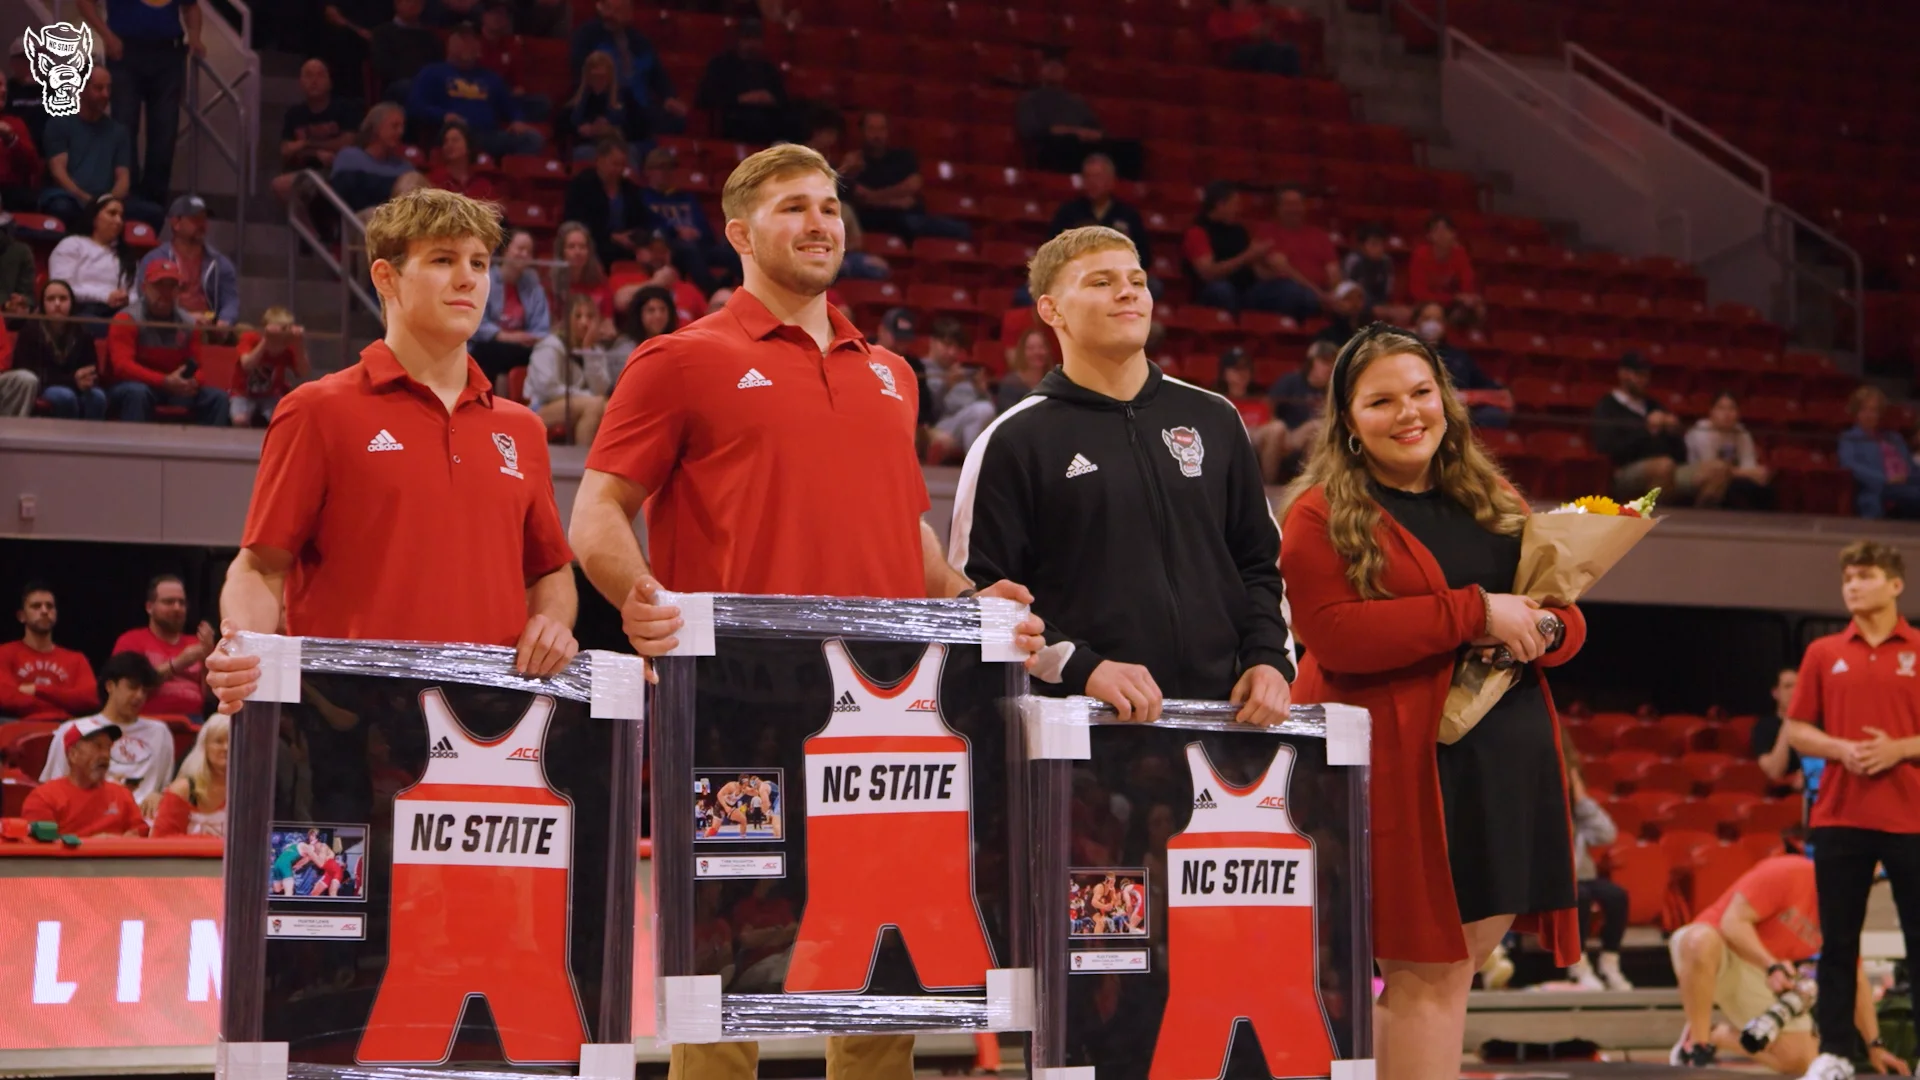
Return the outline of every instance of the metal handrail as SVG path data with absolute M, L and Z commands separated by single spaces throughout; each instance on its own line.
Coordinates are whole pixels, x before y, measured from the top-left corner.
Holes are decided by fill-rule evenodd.
M 1767 165 L 1738 148 L 1684 111 L 1674 106 L 1658 94 L 1606 62 L 1578 44 L 1568 42 L 1563 44 L 1565 69 L 1569 75 L 1577 74 L 1576 65 L 1581 62 L 1589 65 L 1617 85 L 1630 91 L 1657 113 L 1662 129 L 1671 136 L 1678 137 L 1677 126 L 1688 135 L 1709 143 L 1716 150 L 1733 158 L 1752 171 L 1757 180 L 1756 186 L 1761 194 L 1771 197 L 1771 170 Z
M 1549 105 L 1560 117 L 1574 121 L 1588 133 L 1597 136 L 1637 164 L 1645 165 L 1645 157 L 1639 150 L 1587 117 L 1562 95 L 1546 86 L 1460 30 L 1448 29 L 1442 38 L 1443 58 L 1450 56 L 1453 49 L 1458 48 L 1473 55 L 1508 79 L 1519 83 L 1538 96 L 1538 100 L 1522 102 L 1530 106 Z M 1509 94 L 1517 98 L 1521 95 Z
M 345 333 L 350 312 L 349 299 L 357 300 L 366 311 L 377 319 L 384 317 L 380 303 L 358 283 L 357 272 L 346 266 L 345 257 L 351 250 L 365 251 L 365 226 L 355 212 L 317 171 L 309 168 L 301 170 L 297 176 L 311 185 L 312 194 L 322 196 L 334 207 L 340 218 L 342 230 L 342 256 L 336 258 L 327 242 L 321 239 L 297 211 L 299 206 L 289 206 L 288 226 L 312 248 L 340 280 L 342 287 L 341 312 L 341 330 Z M 294 289 L 297 278 L 298 244 L 290 244 L 288 254 L 288 281 L 290 290 Z M 357 247 L 348 241 L 349 233 L 358 235 L 360 242 Z
M 1681 141 L 1699 140 L 1751 170 L 1751 178 L 1727 166 L 1723 158 L 1701 153 L 1702 157 L 1739 182 L 1749 183 L 1765 201 L 1766 224 L 1761 233 L 1765 252 L 1787 273 L 1789 282 L 1809 281 L 1851 309 L 1855 349 L 1865 350 L 1864 262 L 1856 249 L 1833 233 L 1773 197 L 1771 168 L 1648 88 L 1602 60 L 1583 47 L 1570 42 L 1563 45 L 1567 75 L 1588 77 L 1577 69 L 1578 63 L 1589 65 L 1614 85 L 1606 85 L 1589 79 L 1590 84 L 1620 99 L 1619 89 L 1628 90 L 1655 113 L 1663 131 Z M 1822 242 L 1851 274 L 1851 288 L 1835 288 L 1800 263 L 1798 237 L 1807 234 Z M 1797 328 L 1800 314 L 1797 287 L 1789 286 L 1785 291 L 1786 321 Z M 1784 245 L 1778 226 L 1785 223 Z

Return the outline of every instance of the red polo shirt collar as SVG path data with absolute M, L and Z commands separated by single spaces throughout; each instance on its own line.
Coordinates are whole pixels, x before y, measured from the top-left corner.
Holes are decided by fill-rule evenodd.
M 763 340 L 781 333 L 790 326 L 773 315 L 763 302 L 743 288 L 735 290 L 724 309 L 737 320 L 742 329 L 751 340 Z M 827 351 L 831 352 L 843 348 L 852 347 L 863 353 L 870 352 L 870 347 L 863 333 L 835 307 L 829 304 L 827 309 L 830 324 L 834 334 Z M 798 327 L 792 327 L 792 331 L 804 336 L 805 332 Z
M 361 352 L 361 361 L 371 387 L 377 389 L 400 385 L 421 394 L 433 396 L 431 389 L 414 379 L 398 361 L 390 347 L 383 340 L 373 342 Z M 469 354 L 467 358 L 467 382 L 456 402 L 455 408 L 472 401 L 486 408 L 493 408 L 493 393 L 491 381 Z
M 1920 635 L 1916 635 L 1912 627 L 1905 618 L 1901 616 L 1886 641 L 1893 641 L 1897 640 L 1912 643 L 1920 640 Z M 1865 644 L 1865 638 L 1856 620 L 1849 623 L 1845 636 L 1849 640 L 1858 640 Z

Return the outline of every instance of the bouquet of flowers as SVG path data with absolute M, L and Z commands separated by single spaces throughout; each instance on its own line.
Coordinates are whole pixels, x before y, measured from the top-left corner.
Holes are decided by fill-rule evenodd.
M 1657 522 L 1650 516 L 1660 489 L 1623 505 L 1605 496 L 1585 496 L 1547 512 L 1530 515 L 1523 531 L 1521 555 L 1512 592 L 1530 597 L 1548 609 L 1573 605 L 1647 535 Z M 1487 650 L 1471 650 L 1457 662 L 1440 723 L 1438 742 L 1450 745 L 1466 735 L 1519 679 L 1518 667 L 1501 647 L 1489 655 Z

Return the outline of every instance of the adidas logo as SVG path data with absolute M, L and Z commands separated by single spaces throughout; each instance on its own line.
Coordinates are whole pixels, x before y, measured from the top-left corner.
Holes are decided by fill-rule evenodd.
M 1212 809 L 1217 807 L 1210 790 L 1203 788 L 1199 794 L 1194 798 L 1193 809 Z
M 1836 660 L 1830 671 L 1831 674 L 1838 674 L 1847 672 L 1849 668 L 1844 658 L 1836 659 Z
M 1076 453 L 1072 459 L 1065 475 L 1069 479 L 1090 473 L 1098 470 L 1098 466 L 1093 463 L 1082 454 Z
M 403 444 L 393 437 L 384 427 L 370 441 L 367 446 L 368 452 L 398 451 L 403 449 Z
M 860 711 L 859 705 L 850 691 L 845 691 L 834 705 L 833 712 L 838 713 Z
M 737 383 L 737 389 L 744 389 L 756 387 L 771 387 L 773 382 L 755 369 L 750 368 Z
M 458 754 L 450 740 L 447 736 L 443 736 L 430 750 L 429 757 L 435 759 L 444 758 L 451 759 L 458 758 Z

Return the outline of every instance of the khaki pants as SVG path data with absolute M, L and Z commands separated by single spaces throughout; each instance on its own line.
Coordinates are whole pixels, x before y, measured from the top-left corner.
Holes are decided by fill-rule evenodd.
M 912 1080 L 914 1037 L 906 1036 L 856 1036 L 828 1038 L 827 1043 L 827 1080 Z M 751 1042 L 708 1044 L 677 1044 L 671 1047 L 669 1080 L 754 1080 L 757 1074 L 758 1044 Z

